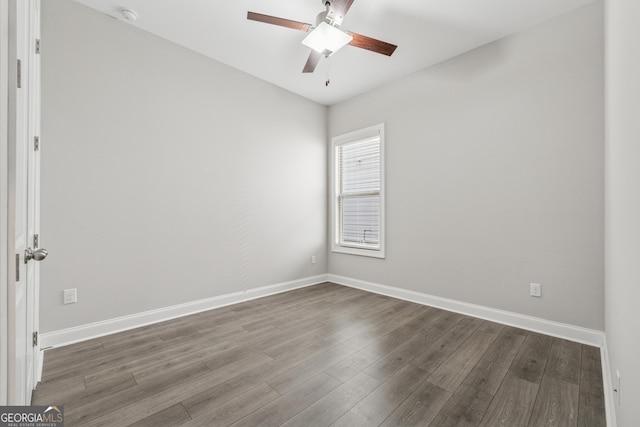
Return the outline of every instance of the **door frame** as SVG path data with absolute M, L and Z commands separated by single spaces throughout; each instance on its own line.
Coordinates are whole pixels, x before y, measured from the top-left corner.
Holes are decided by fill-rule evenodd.
M 8 99 L 9 46 L 8 39 L 9 31 L 8 2 L 0 1 L 0 130 L 0 174 L 0 279 L 0 378 L 4 379 L 0 383 L 0 405 L 8 405 L 8 342 L 7 338 L 8 332 L 8 296 L 7 292 L 9 284 L 10 268 L 14 268 L 9 261 L 9 246 L 10 242 L 9 235 L 13 236 L 13 231 L 8 222 L 9 191 L 8 184 L 8 172 L 9 168 L 8 155 Z
M 34 86 L 34 76 L 39 79 L 38 73 L 32 73 L 32 63 L 38 62 L 35 51 L 31 52 L 30 47 L 39 33 L 39 20 L 40 0 L 10 0 L 0 2 L 0 130 L 0 215 L 0 299 L 0 383 L 0 405 L 30 405 L 31 393 L 41 376 L 41 354 L 38 346 L 33 348 L 33 354 L 24 357 L 30 359 L 26 365 L 33 367 L 23 378 L 16 374 L 16 324 L 15 307 L 16 269 L 23 275 L 20 279 L 26 283 L 27 270 L 24 266 L 24 253 L 16 253 L 16 198 L 20 191 L 27 191 L 22 197 L 28 198 L 27 188 L 18 189 L 16 182 L 17 164 L 16 154 L 17 144 L 22 144 L 34 164 L 39 168 L 39 163 L 29 151 L 34 149 L 30 142 L 33 132 L 39 133 L 39 117 L 40 105 L 39 90 L 30 90 L 23 99 L 28 108 L 20 109 L 16 108 L 17 59 L 20 58 L 22 66 L 22 88 L 26 89 Z M 34 331 L 38 331 L 39 293 L 39 274 L 35 272 L 33 285 L 27 298 L 27 316 L 22 320 L 31 325 Z M 31 339 L 31 331 L 25 329 L 26 337 L 19 338 L 29 346 Z M 17 131 L 17 124 L 26 122 L 29 129 L 27 132 Z M 24 46 L 18 46 L 19 39 L 25 41 Z M 31 178 L 32 183 L 38 188 L 38 181 Z M 21 389 L 26 390 L 23 396 L 16 392 Z M 35 227 L 39 227 L 37 210 Z M 36 210 L 40 203 L 34 199 Z M 16 139 L 21 134 L 21 141 Z M 39 269 L 36 265 L 32 271 Z M 39 173 L 34 174 L 39 179 Z

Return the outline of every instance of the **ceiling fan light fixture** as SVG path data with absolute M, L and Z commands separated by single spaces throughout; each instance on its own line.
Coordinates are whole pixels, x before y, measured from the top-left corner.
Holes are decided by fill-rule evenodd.
M 321 22 L 302 42 L 303 44 L 314 50 L 327 56 L 331 55 L 347 44 L 352 41 L 352 37 L 339 29 L 325 22 Z

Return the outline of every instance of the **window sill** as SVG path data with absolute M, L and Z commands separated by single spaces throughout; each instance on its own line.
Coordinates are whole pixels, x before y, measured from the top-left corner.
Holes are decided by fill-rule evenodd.
M 384 249 L 375 250 L 371 249 L 353 248 L 355 247 L 342 246 L 334 244 L 331 249 L 332 252 L 337 253 L 347 254 L 361 256 L 383 259 L 385 258 L 385 253 Z

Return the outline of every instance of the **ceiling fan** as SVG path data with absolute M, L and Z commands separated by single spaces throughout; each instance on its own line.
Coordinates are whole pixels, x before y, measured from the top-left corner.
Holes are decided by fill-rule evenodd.
M 328 57 L 347 44 L 353 46 L 389 56 L 391 56 L 398 46 L 352 32 L 345 32 L 339 28 L 354 0 L 321 0 L 326 10 L 317 15 L 315 28 L 311 24 L 248 11 L 246 19 L 294 29 L 309 33 L 302 43 L 312 49 L 308 59 L 303 69 L 303 73 L 312 73 L 315 69 L 322 56 Z

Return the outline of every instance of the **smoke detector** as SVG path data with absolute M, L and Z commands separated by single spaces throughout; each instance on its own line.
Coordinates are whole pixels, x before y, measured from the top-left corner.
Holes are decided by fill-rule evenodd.
M 137 20 L 138 14 L 134 11 L 130 9 L 122 8 L 124 9 L 120 9 L 120 13 L 125 20 L 131 22 L 133 22 Z

